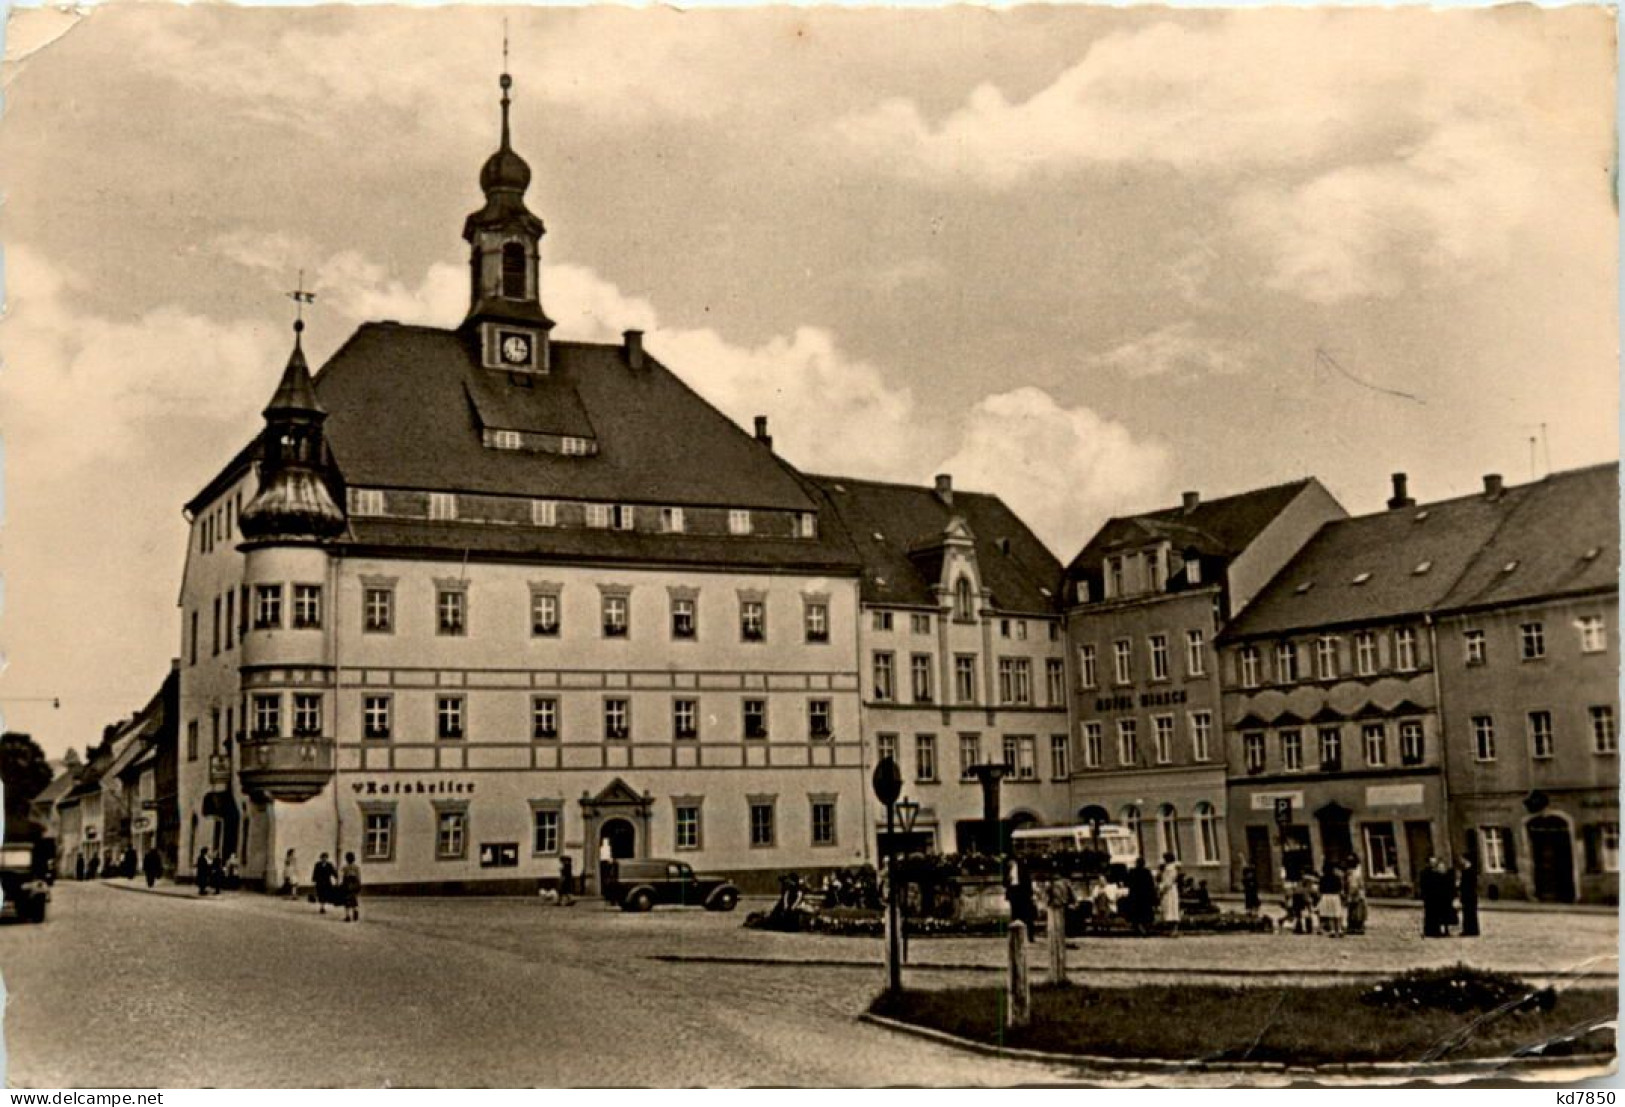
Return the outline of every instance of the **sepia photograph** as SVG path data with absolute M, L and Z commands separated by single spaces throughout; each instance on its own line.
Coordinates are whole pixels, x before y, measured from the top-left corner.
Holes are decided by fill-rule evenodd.
M 684 1088 L 1569 1086 L 1615 1073 L 1619 992 L 1619 270 L 1616 17 L 1613 7 L 983 7 L 241 6 L 132 2 L 9 11 L 3 61 L 0 579 L 0 936 L 5 1086 L 34 1089 Z

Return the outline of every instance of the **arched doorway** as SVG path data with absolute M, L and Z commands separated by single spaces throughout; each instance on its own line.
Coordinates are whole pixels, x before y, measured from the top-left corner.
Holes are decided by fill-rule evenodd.
M 625 818 L 615 817 L 606 820 L 600 824 L 599 840 L 609 842 L 611 856 L 616 860 L 628 859 L 636 856 L 636 830 L 632 823 Z
M 1555 902 L 1573 902 L 1575 897 L 1573 838 L 1569 825 L 1563 818 L 1553 815 L 1543 815 L 1529 820 L 1527 827 L 1530 845 L 1535 897 L 1540 900 Z

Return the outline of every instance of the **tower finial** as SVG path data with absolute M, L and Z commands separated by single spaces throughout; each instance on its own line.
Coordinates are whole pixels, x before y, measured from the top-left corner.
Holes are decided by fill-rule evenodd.
M 296 317 L 293 327 L 295 334 L 296 347 L 300 344 L 300 337 L 304 328 L 302 316 L 303 305 L 313 304 L 316 297 L 316 292 L 304 290 L 303 279 L 303 270 L 299 270 L 296 289 L 285 294 L 296 303 Z
M 501 147 L 506 150 L 510 146 L 509 113 L 510 98 L 509 93 L 513 82 L 508 72 L 509 56 L 509 39 L 507 17 L 503 19 L 503 70 L 499 81 L 502 92 L 501 104 L 502 124 Z

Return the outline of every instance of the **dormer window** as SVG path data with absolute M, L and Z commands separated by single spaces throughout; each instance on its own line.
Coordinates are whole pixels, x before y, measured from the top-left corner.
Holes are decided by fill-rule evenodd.
M 532 524 L 541 527 L 552 527 L 557 525 L 557 502 L 552 500 L 533 500 L 531 504 Z
M 457 500 L 455 494 L 443 493 L 429 493 L 429 518 L 434 521 L 449 521 L 457 519 Z
M 592 453 L 592 445 L 588 439 L 575 436 L 563 436 L 561 440 L 561 452 L 566 456 L 587 456 Z
M 685 529 L 684 510 L 680 507 L 661 508 L 661 530 L 667 533 L 683 533 Z
M 382 490 L 372 489 L 350 489 L 350 513 L 357 516 L 380 516 L 384 514 L 384 498 Z
M 751 514 L 749 510 L 734 509 L 729 511 L 728 521 L 729 533 L 735 535 L 749 535 L 752 531 Z
M 975 616 L 971 584 L 966 577 L 961 576 L 957 580 L 955 586 L 955 619 L 962 622 L 972 622 Z
M 522 439 L 519 432 L 511 430 L 487 430 L 485 434 L 486 444 L 489 448 L 501 450 L 517 451 L 522 448 Z
M 1184 566 L 1186 584 L 1192 586 L 1200 585 L 1202 581 L 1201 564 L 1199 558 L 1193 556 L 1186 560 Z
M 629 505 L 616 505 L 613 510 L 615 528 L 621 530 L 633 530 L 635 525 L 635 509 Z
M 809 539 L 817 537 L 817 518 L 815 513 L 809 512 L 803 512 L 798 515 L 798 533 L 800 537 Z
M 607 529 L 611 524 L 611 506 L 604 504 L 587 504 L 586 509 L 586 523 L 589 528 L 600 529 Z

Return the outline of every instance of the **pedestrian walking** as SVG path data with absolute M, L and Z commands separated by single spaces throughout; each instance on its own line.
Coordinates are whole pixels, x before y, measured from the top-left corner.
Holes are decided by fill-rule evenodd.
M 1322 932 L 1332 937 L 1342 937 L 1344 932 L 1345 908 L 1343 897 L 1344 886 L 1341 874 L 1336 864 L 1329 862 L 1324 867 L 1318 884 L 1319 900 L 1319 910 Z
M 1180 871 L 1177 859 L 1172 852 L 1165 852 L 1157 879 L 1157 887 L 1159 902 L 1159 919 L 1165 924 L 1172 924 L 1176 929 L 1181 919 L 1180 890 Z
M 291 848 L 286 851 L 283 866 L 281 893 L 292 899 L 297 898 L 298 890 L 298 864 L 296 850 Z
M 607 900 L 611 900 L 611 888 L 614 878 L 615 859 L 612 846 L 607 836 L 600 840 L 599 860 L 600 894 Z
M 325 914 L 327 904 L 334 900 L 334 890 L 338 877 L 338 872 L 326 852 L 322 852 L 313 870 L 312 879 L 319 908 L 319 913 Z
M 1347 920 L 1346 933 L 1363 936 L 1368 915 L 1368 905 L 1366 896 L 1364 874 L 1357 860 L 1350 859 L 1344 878 Z
M 1451 894 L 1447 888 L 1442 885 L 1439 858 L 1430 856 L 1418 876 L 1418 889 L 1423 908 L 1423 936 L 1431 938 L 1446 936 L 1445 921 L 1448 909 L 1447 897 Z
M 574 888 L 573 859 L 569 856 L 563 856 L 560 862 L 560 875 L 559 879 L 561 903 L 567 905 L 573 902 Z
M 1124 904 L 1124 913 L 1129 922 L 1142 934 L 1148 931 L 1153 920 L 1157 898 L 1156 879 L 1146 864 L 1144 856 L 1136 857 L 1135 867 L 1128 874 L 1128 889 Z
M 1478 887 L 1478 874 L 1471 858 L 1464 855 L 1460 860 L 1458 891 L 1461 909 L 1461 937 L 1475 937 L 1480 935 Z
M 134 879 L 138 873 L 138 859 L 137 854 L 133 846 L 128 846 L 121 857 L 120 868 L 120 875 L 127 879 Z
M 162 875 L 163 864 L 161 856 L 155 848 L 149 848 L 143 858 L 142 867 L 148 889 L 154 887 L 158 879 Z
M 340 879 L 346 921 L 359 921 L 359 897 L 362 885 L 361 869 L 353 852 L 347 852 Z
M 1250 918 L 1255 918 L 1259 913 L 1261 905 L 1259 890 L 1259 882 L 1256 868 L 1251 863 L 1244 865 L 1242 873 L 1242 886 L 1245 914 Z
M 82 853 L 76 852 L 75 859 L 75 880 L 82 881 L 86 879 L 87 868 L 85 858 Z
M 195 881 L 200 896 L 207 895 L 210 887 L 213 866 L 210 851 L 206 845 L 199 852 L 195 865 Z

